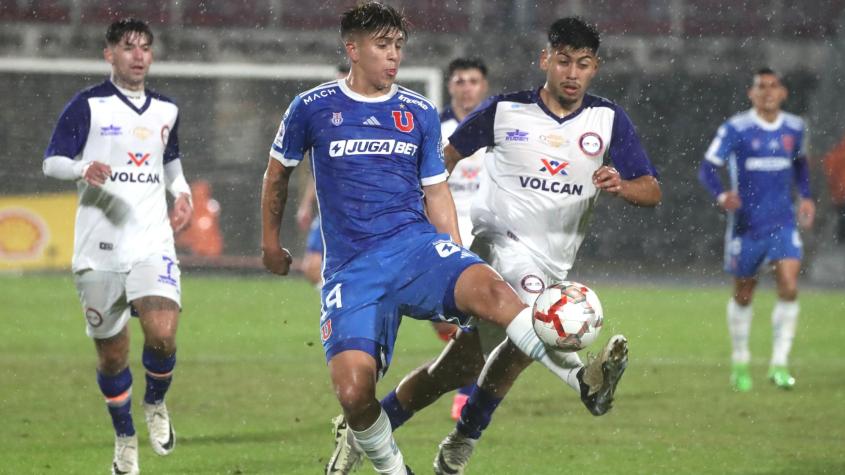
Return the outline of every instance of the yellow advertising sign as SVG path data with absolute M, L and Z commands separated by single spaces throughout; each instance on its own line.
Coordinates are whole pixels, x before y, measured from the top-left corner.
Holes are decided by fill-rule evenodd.
M 73 252 L 73 236 L 77 197 L 76 193 L 63 193 L 57 194 L 0 196 L 0 270 L 47 269 L 61 269 L 70 268 Z

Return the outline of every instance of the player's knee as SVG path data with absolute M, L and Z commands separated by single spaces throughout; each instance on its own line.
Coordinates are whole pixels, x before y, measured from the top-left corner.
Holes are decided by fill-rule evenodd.
M 798 289 L 796 283 L 792 283 L 779 286 L 778 291 L 778 296 L 780 300 L 789 302 L 797 299 L 798 295 Z
M 114 349 L 106 351 L 101 351 L 98 356 L 98 370 L 102 373 L 108 375 L 116 375 L 128 366 L 128 350 Z
M 168 357 L 174 354 L 176 350 L 176 344 L 174 335 L 151 332 L 146 335 L 144 346 L 160 357 Z
M 734 297 L 736 304 L 744 307 L 750 305 L 752 301 L 752 294 L 748 293 L 737 293 Z
M 346 386 L 336 388 L 336 396 L 345 414 L 350 415 L 358 414 L 366 410 L 375 400 L 373 394 L 363 390 L 359 386 L 353 385 L 344 385 Z

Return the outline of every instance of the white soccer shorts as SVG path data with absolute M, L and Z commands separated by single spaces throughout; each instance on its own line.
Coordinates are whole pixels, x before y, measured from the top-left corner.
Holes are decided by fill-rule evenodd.
M 145 296 L 160 296 L 172 300 L 181 307 L 180 269 L 174 256 L 153 255 L 135 264 L 129 272 L 115 272 L 86 269 L 75 273 L 74 279 L 87 325 L 86 332 L 90 338 L 105 339 L 115 336 L 122 330 L 130 317 L 130 302 Z

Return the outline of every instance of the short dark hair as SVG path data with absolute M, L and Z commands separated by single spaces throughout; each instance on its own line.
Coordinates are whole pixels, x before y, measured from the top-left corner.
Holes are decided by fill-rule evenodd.
M 117 45 L 127 34 L 135 33 L 145 35 L 150 45 L 152 45 L 154 37 L 149 25 L 145 21 L 134 18 L 125 18 L 112 22 L 107 30 L 105 37 L 106 44 L 109 46 Z
M 347 39 L 350 34 L 354 33 L 363 32 L 378 36 L 385 34 L 393 30 L 399 30 L 407 40 L 409 33 L 409 23 L 404 15 L 392 7 L 375 1 L 371 1 L 359 5 L 344 12 L 341 18 L 340 34 L 342 38 Z
M 479 58 L 456 58 L 451 61 L 448 66 L 448 73 L 447 78 L 451 78 L 455 71 L 459 70 L 476 69 L 481 72 L 482 76 L 487 77 L 487 68 L 484 62 Z
M 757 76 L 766 75 L 773 75 L 778 78 L 780 82 L 781 78 L 780 74 L 773 69 L 769 67 L 764 66 L 759 68 L 755 70 L 752 76 L 752 85 L 754 80 Z
M 567 17 L 556 20 L 548 29 L 548 42 L 551 47 L 555 49 L 563 47 L 569 47 L 575 50 L 588 49 L 594 54 L 597 54 L 600 44 L 600 35 L 596 26 L 578 17 Z

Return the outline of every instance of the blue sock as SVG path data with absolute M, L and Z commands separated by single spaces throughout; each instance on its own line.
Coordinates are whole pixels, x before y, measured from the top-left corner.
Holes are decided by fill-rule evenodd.
M 402 425 L 413 416 L 414 412 L 405 410 L 401 405 L 394 390 L 389 393 L 381 402 L 381 406 L 387 415 L 390 421 L 392 430 L 395 430 Z
M 457 390 L 457 393 L 460 394 L 468 396 L 471 394 L 474 384 L 469 384 L 463 387 L 462 387 Z
M 169 388 L 172 380 L 172 374 L 176 361 L 176 357 L 175 353 L 171 355 L 163 357 L 153 350 L 144 346 L 142 357 L 143 364 L 146 369 L 146 389 L 144 397 L 144 401 L 148 404 L 158 404 L 163 402 L 165 395 Z
M 135 434 L 134 426 L 131 413 L 131 394 L 132 376 L 128 367 L 116 375 L 110 376 L 97 371 L 97 381 L 102 393 L 105 396 L 108 410 L 111 416 L 116 435 L 121 436 L 131 436 Z
M 457 430 L 464 435 L 474 439 L 480 438 L 482 432 L 489 424 L 492 418 L 493 413 L 503 399 L 494 397 L 491 393 L 481 388 L 477 384 L 473 384 L 469 398 L 461 413 L 461 417 L 456 426 Z

